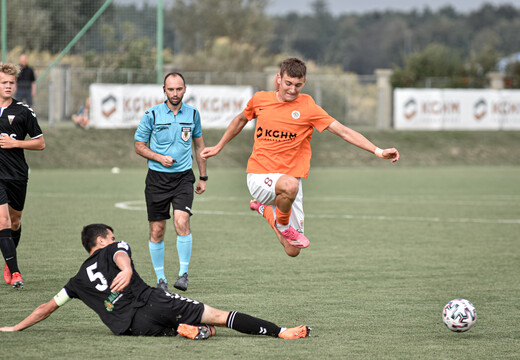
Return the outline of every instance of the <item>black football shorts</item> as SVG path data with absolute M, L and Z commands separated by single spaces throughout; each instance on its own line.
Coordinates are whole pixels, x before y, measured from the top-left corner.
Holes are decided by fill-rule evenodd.
M 178 173 L 169 173 L 159 172 L 149 169 L 146 179 L 145 193 L 148 216 L 148 221 L 160 221 L 170 219 L 170 203 L 174 210 L 179 210 L 187 212 L 191 215 L 191 210 L 194 197 L 194 190 L 193 186 L 195 182 L 194 172 L 190 169 L 186 171 Z
M 138 308 L 134 316 L 128 333 L 135 336 L 172 336 L 176 335 L 176 330 L 179 324 L 183 323 L 191 325 L 199 325 L 204 311 L 204 304 L 177 294 L 170 294 L 159 288 L 155 288 L 151 294 L 146 304 L 142 307 Z
M 15 210 L 22 211 L 24 207 L 26 197 L 27 189 L 27 181 L 23 180 L 0 180 L 0 205 L 7 203 Z

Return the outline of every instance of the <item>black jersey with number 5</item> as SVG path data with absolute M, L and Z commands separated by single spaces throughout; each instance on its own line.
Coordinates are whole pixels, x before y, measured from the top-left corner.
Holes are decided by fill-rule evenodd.
M 42 136 L 42 131 L 37 121 L 36 116 L 33 110 L 25 104 L 13 99 L 12 103 L 6 108 L 2 112 L 0 116 L 0 134 L 6 135 L 16 140 L 24 140 L 28 134 L 33 139 Z M 28 166 L 25 160 L 24 150 L 20 148 L 8 149 L 4 149 L 0 148 L 0 179 L 7 180 L 27 180 L 28 176 Z
M 114 255 L 123 250 L 131 259 L 131 251 L 129 245 L 125 242 L 116 242 L 94 252 L 82 265 L 78 273 L 64 287 L 70 297 L 79 299 L 98 314 L 102 321 L 117 335 L 123 334 L 129 328 L 136 309 L 144 305 L 153 289 L 146 284 L 135 271 L 132 261 L 133 275 L 130 284 L 121 292 L 111 293 L 110 285 L 120 270 L 114 261 Z

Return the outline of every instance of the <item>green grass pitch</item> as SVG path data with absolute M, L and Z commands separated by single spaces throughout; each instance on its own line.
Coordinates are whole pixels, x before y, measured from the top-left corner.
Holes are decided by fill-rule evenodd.
M 188 296 L 218 308 L 249 313 L 285 326 L 307 324 L 313 328 L 311 338 L 289 341 L 259 336 L 247 336 L 228 329 L 218 329 L 216 337 L 198 342 L 182 338 L 114 337 L 93 312 L 77 300 L 68 303 L 44 321 L 20 333 L 0 333 L 0 359 L 148 359 L 155 358 L 204 359 L 516 359 L 520 348 L 520 186 L 520 167 L 402 167 L 396 166 L 382 168 L 312 168 L 309 180 L 304 180 L 305 231 L 312 244 L 296 258 L 287 257 L 265 220 L 248 209 L 249 198 L 243 169 L 210 169 L 207 193 L 196 197 L 191 223 L 194 239 Z M 135 266 L 146 282 L 153 284 L 155 279 L 148 251 L 148 227 L 144 202 L 144 169 L 124 169 L 113 175 L 109 169 L 81 170 L 33 170 L 30 175 L 28 195 L 23 220 L 23 232 L 18 252 L 25 288 L 18 292 L 5 285 L 0 285 L 0 326 L 13 325 L 21 320 L 40 304 L 51 299 L 77 270 L 87 255 L 81 245 L 79 235 L 83 225 L 95 222 L 108 223 L 115 228 L 116 239 L 130 242 Z M 450 299 L 466 297 L 477 307 L 478 321 L 467 333 L 453 333 L 444 326 L 441 316 L 443 307 Z M 166 239 L 166 273 L 171 283 L 176 276 L 178 267 L 173 226 L 169 221 Z

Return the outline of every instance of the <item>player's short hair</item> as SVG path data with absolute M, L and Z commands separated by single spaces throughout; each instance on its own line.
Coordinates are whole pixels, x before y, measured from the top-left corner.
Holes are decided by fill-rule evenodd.
M 280 78 L 285 74 L 293 78 L 306 78 L 306 65 L 301 59 L 297 58 L 288 58 L 282 62 L 280 69 Z
M 17 78 L 20 72 L 21 71 L 19 66 L 17 65 L 12 64 L 8 63 L 0 63 L 0 73 L 4 73 L 8 75 L 13 75 Z
M 178 72 L 170 72 L 164 77 L 163 86 L 165 86 L 166 79 L 171 76 L 175 77 L 176 76 L 180 77 L 182 80 L 185 87 L 185 80 L 182 74 Z
M 84 227 L 81 234 L 82 243 L 86 251 L 90 253 L 91 249 L 96 246 L 96 241 L 98 236 L 105 238 L 108 234 L 108 230 L 113 232 L 113 228 L 111 226 L 104 224 L 91 224 Z

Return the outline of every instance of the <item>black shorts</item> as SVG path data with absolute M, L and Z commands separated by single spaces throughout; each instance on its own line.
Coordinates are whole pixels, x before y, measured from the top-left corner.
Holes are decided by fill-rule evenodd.
M 27 181 L 23 180 L 0 180 L 0 205 L 7 203 L 15 210 L 22 211 L 24 207 L 26 197 L 27 189 Z
M 174 210 L 179 210 L 187 212 L 191 215 L 191 211 L 194 195 L 194 190 L 193 185 L 195 182 L 195 177 L 191 169 L 180 173 L 167 173 L 154 171 L 149 169 L 146 179 L 145 195 L 146 199 L 148 218 L 149 221 L 158 221 L 170 219 L 170 203 Z
M 177 294 L 166 293 L 161 289 L 155 288 L 152 292 L 145 306 L 138 308 L 133 318 L 130 329 L 126 333 L 136 336 L 172 336 L 177 335 L 176 330 L 179 324 L 183 323 L 192 325 L 196 325 L 200 324 L 204 308 L 204 304 Z

